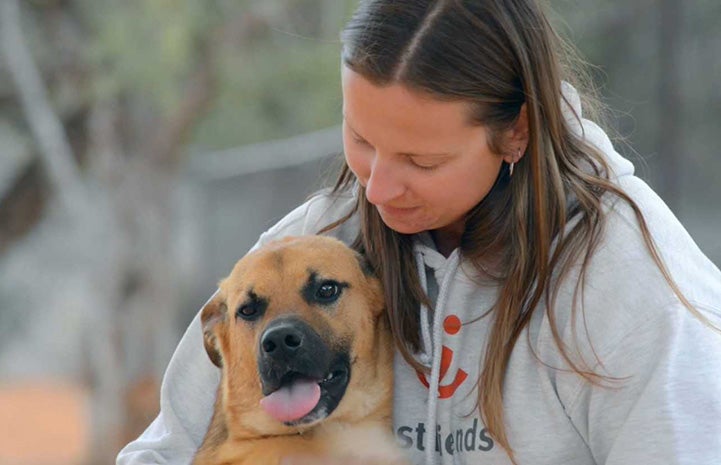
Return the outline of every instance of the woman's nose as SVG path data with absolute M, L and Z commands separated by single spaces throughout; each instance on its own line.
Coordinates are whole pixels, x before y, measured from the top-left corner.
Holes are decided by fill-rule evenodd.
M 376 156 L 371 166 L 370 173 L 365 186 L 365 194 L 368 201 L 375 205 L 382 205 L 399 197 L 403 194 L 405 188 L 394 167 L 389 163 Z

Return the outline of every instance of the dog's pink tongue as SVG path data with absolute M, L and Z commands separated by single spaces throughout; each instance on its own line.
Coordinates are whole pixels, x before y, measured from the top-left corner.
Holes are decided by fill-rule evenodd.
M 317 404 L 320 398 L 320 387 L 316 382 L 309 380 L 304 380 L 298 379 L 288 386 L 285 386 L 260 400 L 260 404 L 264 411 L 276 419 L 282 422 L 287 422 L 299 419 L 310 413 Z

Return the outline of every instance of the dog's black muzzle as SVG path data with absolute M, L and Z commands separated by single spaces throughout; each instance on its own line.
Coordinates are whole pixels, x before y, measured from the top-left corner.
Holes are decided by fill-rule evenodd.
M 270 323 L 260 337 L 257 365 L 262 386 L 263 395 L 268 395 L 299 378 L 317 381 L 321 389 L 321 399 L 316 409 L 304 419 L 296 423 L 306 423 L 323 418 L 331 413 L 337 406 L 344 394 L 350 378 L 350 368 L 348 350 L 330 347 L 310 324 L 296 317 L 281 317 Z

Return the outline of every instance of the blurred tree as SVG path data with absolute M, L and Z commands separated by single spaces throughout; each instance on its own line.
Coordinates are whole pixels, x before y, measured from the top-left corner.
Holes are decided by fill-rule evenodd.
M 16 289 L 17 311 L 43 307 L 42 301 L 52 300 L 57 304 L 44 316 L 60 320 L 74 311 L 67 307 L 83 302 L 91 325 L 75 337 L 85 338 L 89 380 L 94 389 L 94 457 L 106 463 L 118 451 L 118 435 L 127 414 L 122 401 L 135 382 L 162 370 L 175 343 L 178 304 L 177 255 L 170 238 L 177 218 L 177 180 L 182 144 L 210 101 L 214 88 L 214 55 L 209 47 L 213 16 L 200 14 L 200 2 L 184 2 L 182 9 L 174 2 L 90 2 L 41 4 L 21 11 L 17 0 L 2 3 L 3 52 L 27 123 L 32 133 L 54 196 L 39 227 L 17 250 L 28 258 L 47 251 L 56 237 L 80 239 L 76 242 L 57 243 L 51 267 L 64 268 L 63 281 L 51 276 L 43 294 L 23 310 L 28 298 Z M 61 297 L 73 275 L 81 274 L 90 287 L 70 301 Z M 28 25 L 37 46 L 40 67 L 27 45 L 22 26 Z M 72 119 L 80 119 L 84 130 L 73 134 L 64 124 Z M 4 311 L 13 311 L 12 299 L 8 299 Z M 22 339 L 14 338 L 13 344 L 22 344 Z
M 602 2 L 587 0 L 551 0 L 551 4 L 562 16 L 556 18 L 562 30 L 594 66 L 592 70 L 611 115 L 610 122 L 620 138 L 616 147 L 636 163 L 638 174 L 649 182 L 682 219 L 713 210 L 716 198 L 721 194 L 721 186 L 714 181 L 721 169 L 721 159 L 711 155 L 719 144 L 717 127 L 721 112 L 721 91 L 715 83 L 721 69 L 721 62 L 718 58 L 721 48 L 721 3 L 711 0 L 686 3 L 670 0 L 639 0 L 632 2 L 613 0 Z
M 337 31 L 332 38 L 323 37 L 342 23 L 343 3 L 314 0 L 291 2 L 172 1 L 168 0 L 113 2 L 108 0 L 40 1 L 22 3 L 10 0 L 2 4 L 3 61 L 12 77 L 8 100 L 0 101 L 0 111 L 11 116 L 14 125 L 29 128 L 43 172 L 38 178 L 52 187 L 44 215 L 31 233 L 17 242 L 9 259 L 11 279 L 5 280 L 5 302 L 0 318 L 14 325 L 14 335 L 27 334 L 29 318 L 13 318 L 29 308 L 43 308 L 42 302 L 56 302 L 45 314 L 47 322 L 59 322 L 78 312 L 89 322 L 81 332 L 70 331 L 89 365 L 88 379 L 95 392 L 94 439 L 96 460 L 106 462 L 118 450 L 117 432 L 129 418 L 122 399 L 162 371 L 177 340 L 182 292 L 177 272 L 179 259 L 174 234 L 181 206 L 178 191 L 184 148 L 216 96 L 218 104 L 197 131 L 196 143 L 207 147 L 233 145 L 317 129 L 337 121 L 339 107 Z M 37 276 L 33 285 L 46 289 L 42 296 L 33 294 L 12 265 L 18 261 L 26 267 L 46 262 L 45 273 Z M 1 344 L 9 358 L 23 342 L 23 337 L 10 337 Z M 39 340 L 48 340 L 53 323 L 34 329 Z M 61 296 L 73 289 L 71 282 L 83 283 L 71 300 Z M 37 365 L 47 365 L 50 354 L 40 350 Z M 63 371 L 61 366 L 52 363 L 52 371 Z

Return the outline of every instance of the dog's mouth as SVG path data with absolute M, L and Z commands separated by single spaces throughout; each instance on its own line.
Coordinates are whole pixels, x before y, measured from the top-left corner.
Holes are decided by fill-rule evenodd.
M 320 421 L 327 417 L 335 410 L 345 393 L 346 388 L 350 380 L 350 363 L 346 354 L 339 354 L 331 364 L 330 368 L 324 376 L 320 377 L 309 374 L 291 370 L 281 376 L 278 386 L 270 387 L 268 394 L 261 400 L 260 404 L 264 411 L 277 420 L 282 422 L 288 426 L 306 425 Z

